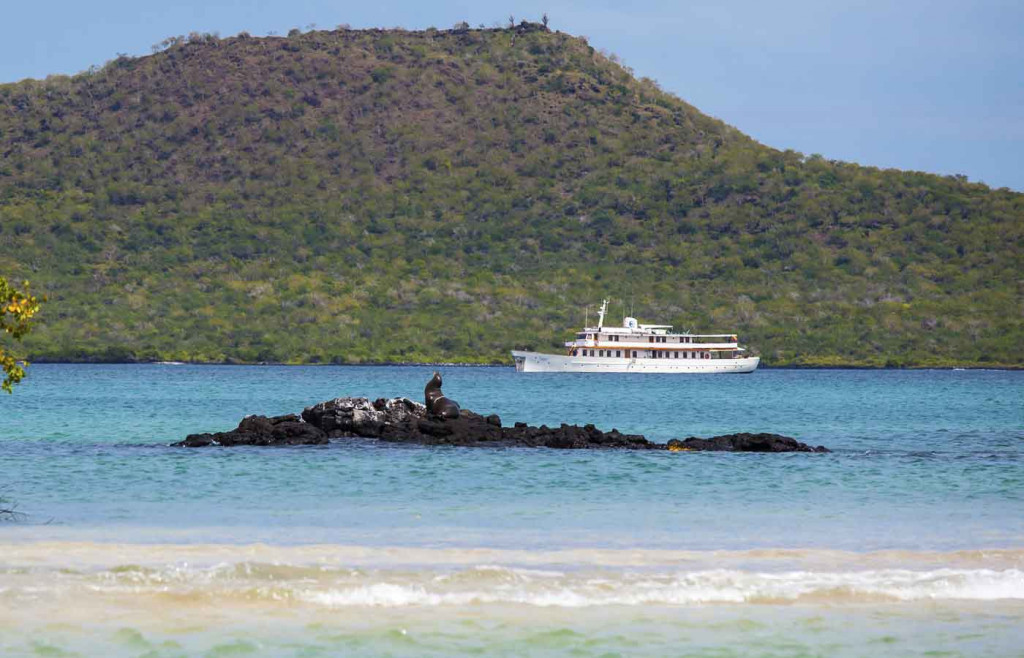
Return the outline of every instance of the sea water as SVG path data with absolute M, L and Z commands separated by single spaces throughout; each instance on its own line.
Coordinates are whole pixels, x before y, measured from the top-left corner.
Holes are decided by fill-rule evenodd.
M 595 375 L 515 373 L 511 368 L 444 367 L 444 392 L 466 408 L 532 424 L 586 423 L 658 439 L 768 430 L 832 448 L 831 454 L 738 454 L 422 447 L 343 439 L 323 447 L 182 449 L 169 445 L 192 432 L 229 430 L 247 413 L 282 414 L 337 395 L 420 398 L 432 367 L 278 367 L 34 365 L 13 396 L 0 397 L 0 494 L 28 516 L 0 524 L 0 654 L 55 655 L 494 655 L 1024 655 L 1024 373 L 993 371 L 762 370 L 750 375 Z

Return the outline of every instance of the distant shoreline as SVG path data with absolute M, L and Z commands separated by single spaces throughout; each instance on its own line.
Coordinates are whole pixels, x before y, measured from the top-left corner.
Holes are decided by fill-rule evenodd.
M 213 362 L 209 361 L 128 361 L 31 359 L 30 364 L 37 365 L 166 365 L 210 366 L 325 367 L 433 367 L 456 368 L 512 368 L 513 364 L 499 363 L 423 362 L 387 362 L 335 363 L 242 362 L 234 361 Z M 880 366 L 849 364 L 809 365 L 762 365 L 757 370 L 859 370 L 882 371 L 935 370 L 1016 371 L 1024 371 L 1024 365 L 985 365 L 973 364 L 939 365 Z

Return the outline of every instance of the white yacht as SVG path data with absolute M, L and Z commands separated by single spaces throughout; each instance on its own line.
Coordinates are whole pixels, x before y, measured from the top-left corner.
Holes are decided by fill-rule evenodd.
M 739 346 L 736 334 L 705 334 L 673 333 L 671 325 L 655 325 L 639 324 L 634 317 L 625 317 L 621 327 L 607 327 L 603 324 L 609 301 L 604 300 L 599 313 L 597 327 L 586 327 L 571 341 L 565 343 L 567 354 L 561 355 L 512 350 L 516 371 L 523 372 L 698 373 L 751 373 L 759 364 L 759 356 L 746 356 L 746 350 Z

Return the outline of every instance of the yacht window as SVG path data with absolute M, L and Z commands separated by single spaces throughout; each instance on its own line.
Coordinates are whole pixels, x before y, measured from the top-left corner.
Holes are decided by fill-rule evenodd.
M 632 352 L 632 357 L 635 358 L 637 357 L 637 352 L 635 351 Z
M 616 350 L 616 357 L 621 357 L 621 350 Z
M 654 341 L 654 337 L 652 336 L 653 337 L 649 337 L 649 342 L 653 343 Z

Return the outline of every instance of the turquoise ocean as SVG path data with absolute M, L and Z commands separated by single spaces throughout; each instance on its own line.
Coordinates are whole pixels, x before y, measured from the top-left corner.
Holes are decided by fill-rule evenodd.
M 746 431 L 773 431 L 834 450 L 828 454 L 736 454 L 423 447 L 343 439 L 323 447 L 182 449 L 169 446 L 189 433 L 232 429 L 245 414 L 284 414 L 339 395 L 420 398 L 432 366 L 333 367 L 37 364 L 13 396 L 0 395 L 0 494 L 27 516 L 0 524 L 0 655 L 575 656 L 1024 656 L 1024 372 L 980 371 L 761 370 L 751 375 L 620 375 L 524 374 L 497 367 L 442 367 L 445 393 L 466 408 L 532 424 L 589 423 L 660 440 Z

